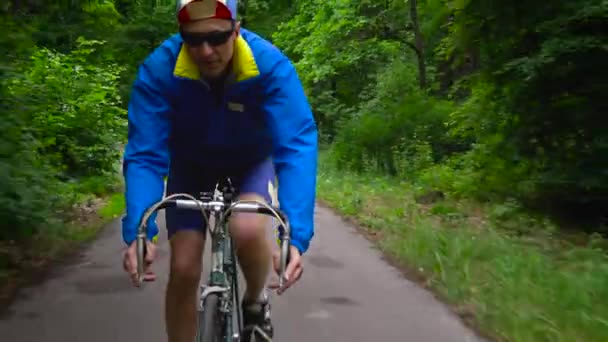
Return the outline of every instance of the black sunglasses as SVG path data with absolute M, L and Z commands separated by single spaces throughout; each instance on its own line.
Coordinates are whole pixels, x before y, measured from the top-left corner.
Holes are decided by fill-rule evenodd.
M 217 31 L 201 33 L 195 32 L 187 32 L 180 29 L 180 34 L 184 42 L 190 46 L 199 46 L 207 42 L 211 46 L 218 46 L 226 43 L 229 39 L 234 31 L 234 22 L 231 29 L 226 31 Z

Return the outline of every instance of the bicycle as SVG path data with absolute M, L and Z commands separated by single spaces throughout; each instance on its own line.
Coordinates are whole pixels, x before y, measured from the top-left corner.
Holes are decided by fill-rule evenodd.
M 278 229 L 278 241 L 280 248 L 279 284 L 281 288 L 285 281 L 285 269 L 289 260 L 290 240 L 290 227 L 287 217 L 279 208 L 260 201 L 248 200 L 234 201 L 236 192 L 229 178 L 217 181 L 214 193 L 200 193 L 200 201 L 190 194 L 180 193 L 171 195 L 150 206 L 143 215 L 138 226 L 137 241 L 138 278 L 139 284 L 143 284 L 146 231 L 146 224 L 149 218 L 154 212 L 170 207 L 193 210 L 200 210 L 207 223 L 212 240 L 211 265 L 209 280 L 206 284 L 201 284 L 198 311 L 198 317 L 196 341 L 201 342 L 236 342 L 241 341 L 243 326 L 238 286 L 236 258 L 233 248 L 233 240 L 229 234 L 227 221 L 233 212 L 245 212 L 263 214 L 275 217 L 279 223 Z M 257 341 L 257 336 L 265 337 L 260 328 L 256 327 L 251 335 L 251 341 Z M 205 213 L 210 212 L 214 220 L 213 230 Z M 187 199 L 176 199 L 183 196 Z M 236 328 L 234 317 L 236 315 Z

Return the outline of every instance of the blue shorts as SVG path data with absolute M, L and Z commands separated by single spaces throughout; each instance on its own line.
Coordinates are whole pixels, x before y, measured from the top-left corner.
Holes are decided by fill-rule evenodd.
M 265 199 L 268 203 L 272 202 L 268 189 L 270 181 L 275 186 L 275 175 L 273 162 L 269 157 L 263 161 L 250 167 L 222 172 L 208 170 L 191 166 L 176 166 L 172 165 L 167 181 L 167 195 L 178 193 L 187 193 L 197 198 L 199 198 L 201 192 L 213 192 L 217 181 L 224 177 L 230 177 L 232 183 L 235 188 L 237 193 L 254 193 L 259 195 Z M 186 229 L 191 230 L 198 230 L 202 232 L 206 231 L 206 223 L 200 212 L 188 210 L 179 210 L 175 208 L 167 208 L 165 212 L 167 229 L 169 239 L 177 231 Z

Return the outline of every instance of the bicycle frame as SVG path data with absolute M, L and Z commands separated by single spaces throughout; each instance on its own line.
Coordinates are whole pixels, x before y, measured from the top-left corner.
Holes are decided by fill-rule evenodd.
M 243 330 L 242 321 L 242 317 L 238 287 L 238 276 L 236 264 L 236 259 L 233 247 L 233 241 L 229 233 L 229 227 L 227 217 L 225 217 L 225 211 L 219 208 L 212 208 L 212 214 L 214 219 L 213 230 L 208 220 L 209 234 L 211 237 L 211 268 L 207 285 L 201 285 L 201 290 L 199 302 L 199 313 L 203 313 L 205 299 L 211 293 L 220 293 L 222 298 L 220 309 L 224 329 L 223 333 L 224 342 L 239 341 L 241 331 Z M 212 200 L 230 204 L 234 195 L 234 189 L 224 189 L 220 192 L 216 187 Z M 233 320 L 235 312 L 237 319 L 237 332 L 233 331 Z M 201 193 L 201 198 L 205 195 Z
M 238 286 L 238 277 L 235 253 L 233 247 L 233 241 L 228 228 L 228 220 L 233 212 L 246 212 L 263 214 L 273 216 L 279 221 L 278 232 L 281 252 L 280 256 L 279 287 L 285 282 L 285 269 L 289 259 L 290 237 L 290 230 L 289 223 L 285 215 L 277 208 L 262 202 L 254 201 L 232 201 L 236 193 L 228 178 L 221 191 L 217 189 L 222 183 L 218 182 L 213 194 L 201 193 L 201 201 L 188 194 L 175 194 L 167 197 L 149 207 L 142 217 L 138 228 L 137 241 L 138 277 L 140 286 L 143 282 L 146 232 L 146 225 L 149 218 L 154 212 L 169 207 L 177 207 L 181 209 L 199 210 L 207 222 L 208 230 L 211 240 L 211 267 L 208 283 L 200 285 L 199 315 L 203 312 L 205 300 L 209 294 L 217 293 L 221 299 L 217 314 L 221 315 L 223 342 L 239 341 L 241 332 L 243 328 Z M 210 212 L 213 222 L 213 230 L 210 220 L 204 213 Z M 234 332 L 234 316 L 235 312 L 237 317 L 237 326 Z M 182 196 L 188 199 L 174 199 Z

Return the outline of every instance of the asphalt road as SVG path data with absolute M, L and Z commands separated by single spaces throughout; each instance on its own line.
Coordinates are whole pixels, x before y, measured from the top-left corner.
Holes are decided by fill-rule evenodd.
M 323 207 L 316 207 L 316 235 L 304 261 L 304 274 L 299 283 L 282 296 L 272 295 L 273 315 L 276 332 L 276 341 L 286 342 L 395 341 L 422 342 L 440 342 L 481 341 L 427 291 L 402 277 L 400 272 L 382 260 L 380 253 L 352 227 Z M 0 340 L 8 342 L 119 342 L 136 341 L 157 342 L 166 341 L 163 317 L 163 299 L 166 282 L 169 250 L 165 237 L 159 247 L 159 258 L 155 268 L 159 278 L 141 290 L 132 287 L 122 269 L 120 259 L 122 246 L 119 220 L 115 220 L 101 235 L 99 239 L 70 264 L 56 269 L 48 280 L 24 291 L 12 307 L 8 316 L 0 318 Z M 159 222 L 165 221 L 161 213 Z

